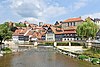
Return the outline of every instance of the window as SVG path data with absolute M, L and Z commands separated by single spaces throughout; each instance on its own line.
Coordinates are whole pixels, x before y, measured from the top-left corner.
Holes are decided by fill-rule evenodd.
M 73 22 L 73 26 L 75 26 L 75 22 Z
M 24 36 L 19 36 L 19 40 L 24 40 Z
M 69 26 L 71 26 L 71 23 L 69 23 Z
M 68 25 L 69 27 L 69 22 Z

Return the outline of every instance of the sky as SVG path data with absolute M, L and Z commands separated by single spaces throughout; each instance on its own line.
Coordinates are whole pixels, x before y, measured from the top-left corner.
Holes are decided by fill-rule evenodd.
M 25 21 L 25 20 L 31 23 L 35 23 L 38 24 L 38 22 L 50 23 L 51 24 L 55 23 L 57 21 L 61 21 L 65 20 L 69 18 L 80 17 L 80 15 L 83 19 L 89 16 L 89 17 L 96 18 L 100 18 L 100 0 L 0 0 L 0 23 L 3 23 L 7 21 L 11 21 L 16 22 Z

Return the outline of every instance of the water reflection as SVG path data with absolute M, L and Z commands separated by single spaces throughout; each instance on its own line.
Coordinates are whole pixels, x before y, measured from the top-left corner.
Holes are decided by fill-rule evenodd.
M 40 48 L 35 48 L 31 50 L 16 54 L 12 55 L 11 54 L 7 55 L 3 56 L 5 57 L 0 57 L 0 67 L 98 67 L 100 66 L 96 66 L 91 64 L 84 61 L 85 62 L 81 61 L 80 63 L 80 60 L 73 59 L 71 58 L 56 52 L 53 48 L 39 47 Z

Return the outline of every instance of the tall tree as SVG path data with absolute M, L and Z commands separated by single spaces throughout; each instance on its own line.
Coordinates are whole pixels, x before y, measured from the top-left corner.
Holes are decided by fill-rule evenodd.
M 0 24 L 0 38 L 1 44 L 3 40 L 4 40 L 4 41 L 12 38 L 12 32 L 11 32 L 7 22 L 3 23 L 5 24 Z
M 94 38 L 95 37 L 98 30 L 98 26 L 89 18 L 87 18 L 82 24 L 78 25 L 76 32 L 77 32 L 77 35 L 81 37 L 82 38 L 83 38 L 87 39 L 91 37 Z

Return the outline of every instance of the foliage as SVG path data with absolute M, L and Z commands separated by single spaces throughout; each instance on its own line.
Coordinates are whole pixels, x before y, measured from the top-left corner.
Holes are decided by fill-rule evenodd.
M 79 55 L 79 57 L 78 58 L 82 60 L 90 58 L 88 56 L 84 55 Z
M 5 48 L 0 49 L 3 51 L 11 51 L 11 49 L 7 47 Z
M 83 49 L 87 49 L 88 47 L 84 42 L 83 45 L 82 49 L 83 47 Z
M 55 27 L 61 28 L 61 25 L 57 26 Z
M 45 45 L 49 45 L 48 46 L 50 45 L 53 46 L 54 43 L 52 42 L 45 42 Z
M 21 23 L 16 23 L 14 24 L 18 27 L 26 27 L 26 24 L 19 22 Z
M 76 32 L 77 32 L 78 36 L 80 36 L 82 38 L 87 38 L 88 39 L 90 37 L 94 38 L 95 37 L 98 30 L 98 26 L 95 24 L 94 23 L 91 19 L 87 18 L 86 21 L 85 20 L 82 24 L 78 25 Z
M 4 40 L 4 41 L 12 38 L 12 32 L 10 30 L 9 26 L 7 22 L 3 23 L 5 24 L 0 24 L 0 39 L 2 44 L 2 40 Z
M 85 53 L 82 54 L 90 56 L 91 57 L 93 57 L 100 58 L 100 50 L 95 50 L 92 48 L 90 49 L 89 49 L 83 52 Z
M 71 46 L 83 46 L 85 44 L 83 43 L 71 42 Z
M 69 46 L 69 42 L 59 42 L 58 41 L 57 46 Z M 82 46 L 83 44 L 83 43 L 71 42 L 71 46 Z
M 10 27 L 10 29 L 12 32 L 16 32 L 14 31 L 18 28 L 16 27 Z
M 91 62 L 94 64 L 97 64 L 98 61 L 100 64 L 100 59 L 97 58 L 93 58 Z
M 67 42 L 59 42 L 58 41 L 57 46 L 69 46 L 69 43 Z

